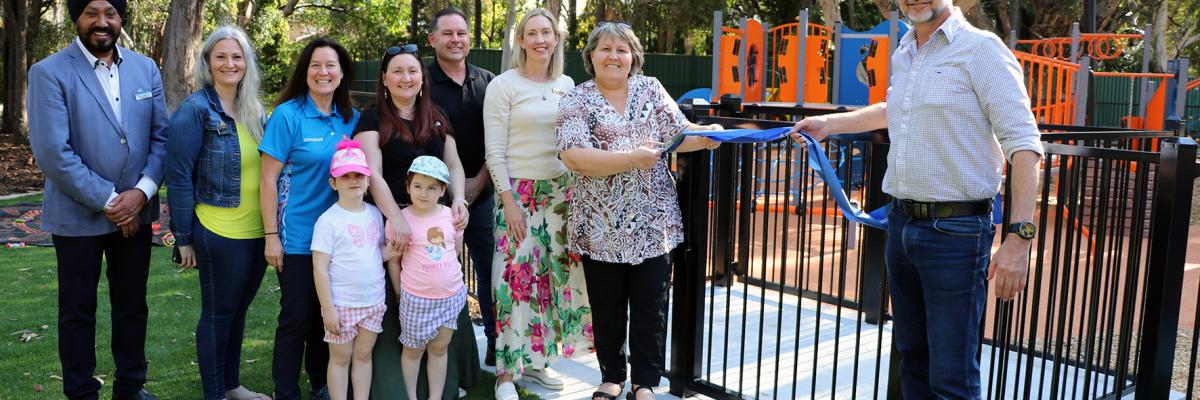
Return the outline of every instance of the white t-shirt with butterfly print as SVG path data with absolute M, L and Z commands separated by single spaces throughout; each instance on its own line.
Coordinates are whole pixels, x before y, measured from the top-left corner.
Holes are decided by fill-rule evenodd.
M 319 217 L 314 227 L 314 233 L 311 244 L 311 251 L 330 254 L 329 277 L 334 305 L 341 307 L 371 307 L 385 302 L 385 273 L 380 246 L 385 240 L 383 233 L 384 224 L 381 212 L 374 206 L 364 203 L 365 209 L 358 212 L 348 211 L 335 203 Z

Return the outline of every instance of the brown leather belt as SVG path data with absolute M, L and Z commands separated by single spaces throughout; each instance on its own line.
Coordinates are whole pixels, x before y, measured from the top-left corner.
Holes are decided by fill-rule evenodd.
M 895 206 L 897 206 L 909 217 L 913 219 L 924 219 L 947 218 L 963 216 L 970 216 L 987 215 L 991 213 L 992 209 L 992 200 L 953 202 L 922 202 L 910 200 L 894 199 Z

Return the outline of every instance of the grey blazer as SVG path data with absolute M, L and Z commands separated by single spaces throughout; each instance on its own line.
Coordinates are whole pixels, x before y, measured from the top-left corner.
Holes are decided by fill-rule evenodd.
M 94 236 L 116 231 L 118 227 L 106 218 L 103 209 L 112 191 L 119 193 L 134 188 L 141 177 L 146 176 L 162 185 L 164 177 L 163 166 L 168 120 L 159 69 L 151 59 L 124 48 L 117 47 L 122 60 L 119 66 L 121 111 L 123 124 L 118 122 L 92 66 L 80 48 L 73 41 L 66 48 L 33 65 L 29 71 L 27 110 L 31 146 L 38 165 L 45 177 L 42 230 L 61 236 Z M 159 215 L 159 201 L 156 195 L 151 197 L 140 214 L 142 224 L 152 223 Z

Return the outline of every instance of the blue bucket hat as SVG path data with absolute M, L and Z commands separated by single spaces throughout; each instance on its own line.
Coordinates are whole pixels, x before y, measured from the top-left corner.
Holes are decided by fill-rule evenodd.
M 421 156 L 414 159 L 408 171 L 410 173 L 416 173 L 428 176 L 449 185 L 449 173 L 447 165 L 438 158 L 430 156 Z

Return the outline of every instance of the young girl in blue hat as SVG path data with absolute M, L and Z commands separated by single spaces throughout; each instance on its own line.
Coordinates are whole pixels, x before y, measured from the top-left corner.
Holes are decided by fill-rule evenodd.
M 439 204 L 449 182 L 449 172 L 446 164 L 434 157 L 423 156 L 415 158 L 408 171 L 407 188 L 412 204 L 400 212 L 412 231 L 412 237 L 400 260 L 388 262 L 389 275 L 397 292 L 401 332 L 399 340 L 403 346 L 401 365 L 405 384 L 410 399 L 415 399 L 421 358 L 428 351 L 427 367 L 429 398 L 436 399 L 441 398 L 447 370 L 447 351 L 453 332 L 457 327 L 458 314 L 465 304 L 466 294 L 461 265 L 457 256 L 462 249 L 462 231 L 455 230 L 451 208 Z

